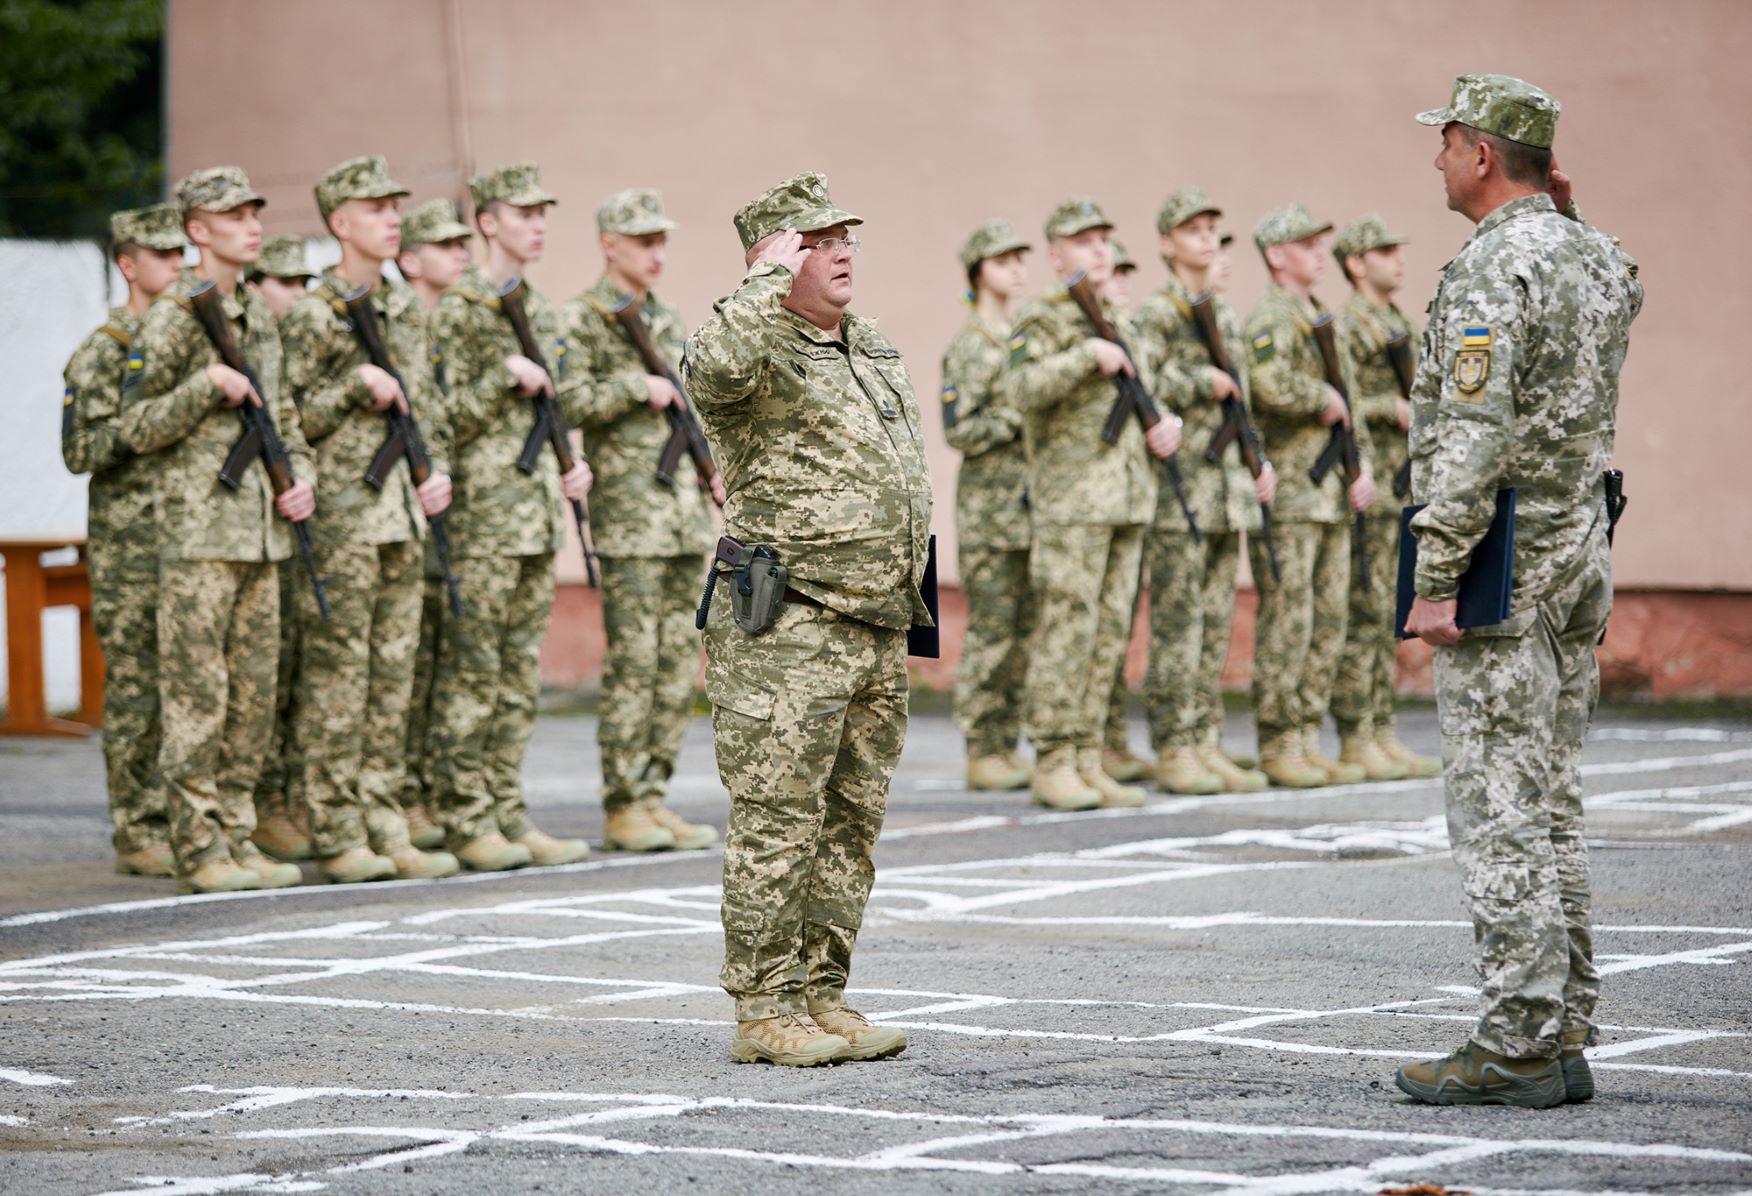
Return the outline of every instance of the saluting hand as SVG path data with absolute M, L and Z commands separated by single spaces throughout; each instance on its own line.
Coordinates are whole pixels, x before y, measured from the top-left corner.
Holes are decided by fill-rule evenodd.
M 783 229 L 771 235 L 759 246 L 750 266 L 768 262 L 783 266 L 794 276 L 800 272 L 802 265 L 811 250 L 802 245 L 800 233 L 793 229 Z
M 393 375 L 373 364 L 366 363 L 359 366 L 359 374 L 368 391 L 368 409 L 374 412 L 386 411 L 393 403 L 404 415 L 409 411 L 404 391 Z
M 1547 191 L 1559 213 L 1566 211 L 1572 199 L 1573 183 L 1570 177 L 1558 168 L 1557 162 L 1554 155 L 1551 163 Z

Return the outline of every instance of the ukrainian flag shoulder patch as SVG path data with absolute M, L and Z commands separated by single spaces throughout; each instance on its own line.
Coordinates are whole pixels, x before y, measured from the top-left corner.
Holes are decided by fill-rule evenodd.
M 1026 338 L 1023 333 L 1018 332 L 1011 336 L 1008 342 L 1009 354 L 1009 364 L 1013 366 L 1021 364 L 1026 358 Z
M 1461 347 L 1467 349 L 1488 348 L 1492 345 L 1493 339 L 1492 329 L 1488 326 L 1471 326 L 1462 329 L 1462 340 Z
M 1275 345 L 1273 336 L 1268 330 L 1255 335 L 1251 341 L 1255 363 L 1263 362 L 1269 359 L 1275 351 Z

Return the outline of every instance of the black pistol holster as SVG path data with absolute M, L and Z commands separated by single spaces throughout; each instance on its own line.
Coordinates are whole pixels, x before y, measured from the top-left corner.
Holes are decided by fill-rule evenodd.
M 705 629 L 715 587 L 721 578 L 730 578 L 733 622 L 747 634 L 757 635 L 771 625 L 783 605 L 788 582 L 788 572 L 770 545 L 756 545 L 751 548 L 728 535 L 720 537 L 708 573 L 701 603 L 696 614 L 696 629 Z

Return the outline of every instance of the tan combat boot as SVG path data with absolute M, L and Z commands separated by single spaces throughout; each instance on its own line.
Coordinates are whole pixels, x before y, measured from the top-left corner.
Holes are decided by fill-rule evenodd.
M 839 1035 L 826 1033 L 807 1015 L 783 1014 L 772 1018 L 738 1022 L 731 1046 L 731 1056 L 738 1063 L 766 1062 L 782 1066 L 806 1067 L 827 1064 L 845 1056 L 851 1044 Z
M 273 860 L 261 851 L 250 841 L 232 848 L 232 857 L 237 864 L 256 873 L 263 889 L 274 889 L 297 886 L 304 880 L 298 865 Z
M 258 810 L 257 826 L 252 835 L 252 842 L 275 859 L 288 862 L 312 859 L 314 854 L 310 834 L 294 820 L 289 799 L 284 794 L 275 794 L 262 802 Z
M 352 884 L 394 879 L 397 874 L 396 864 L 391 858 L 377 854 L 365 846 L 356 846 L 334 856 L 321 858 L 317 864 L 317 870 L 322 879 L 330 883 Z
M 454 840 L 450 849 L 463 865 L 474 871 L 494 872 L 526 867 L 534 861 L 530 849 L 511 842 L 497 831 L 490 831 L 474 838 Z
M 578 862 L 588 857 L 590 850 L 589 845 L 584 839 L 558 839 L 530 826 L 521 836 L 509 841 L 515 845 L 521 846 L 529 851 L 535 866 L 554 866 Z
M 117 874 L 155 877 L 170 877 L 175 875 L 175 861 L 167 844 L 152 843 L 134 852 L 118 853 L 115 866 Z
M 261 879 L 254 870 L 241 866 L 228 856 L 219 856 L 200 865 L 188 874 L 179 876 L 178 894 L 230 892 L 262 889 Z
M 717 838 L 717 830 L 709 825 L 689 823 L 657 800 L 653 800 L 646 803 L 650 818 L 659 828 L 669 831 L 673 837 L 675 850 L 698 850 L 710 846 Z
M 1422 778 L 1431 778 L 1441 775 L 1442 763 L 1439 758 L 1417 753 L 1399 740 L 1391 727 L 1377 732 L 1377 742 L 1385 755 L 1406 765 L 1409 777 Z
M 1319 727 L 1307 727 L 1301 733 L 1304 761 L 1312 768 L 1322 772 L 1327 776 L 1326 784 L 1333 785 L 1357 784 L 1363 781 L 1366 774 L 1360 765 L 1343 763 L 1322 754 L 1319 748 Z
M 1065 748 L 1053 751 L 1039 761 L 1032 775 L 1030 786 L 1032 800 L 1035 804 L 1061 811 L 1078 811 L 1096 808 L 1102 804 L 1102 794 L 1084 782 L 1078 773 L 1074 749 Z
M 1122 784 L 1103 770 L 1101 762 L 1102 756 L 1099 748 L 1085 748 L 1077 751 L 1077 774 L 1084 784 L 1097 791 L 1101 798 L 1100 805 L 1104 808 L 1134 808 L 1144 806 L 1147 795 L 1141 787 Z
M 676 835 L 655 821 L 651 810 L 641 803 L 633 803 L 608 812 L 604 819 L 603 848 L 610 851 L 649 852 L 671 850 L 677 846 Z
M 1206 745 L 1196 749 L 1200 759 L 1208 770 L 1218 775 L 1223 785 L 1222 792 L 1237 793 L 1265 791 L 1269 786 L 1269 780 L 1264 773 L 1254 768 L 1243 767 L 1217 746 Z
M 1363 768 L 1365 779 L 1372 781 L 1387 781 L 1403 779 L 1408 775 L 1409 769 L 1403 762 L 1392 759 L 1384 753 L 1373 737 L 1360 734 L 1342 736 L 1339 763 L 1355 765 Z
M 1135 782 L 1144 777 L 1150 766 L 1148 762 L 1132 753 L 1128 748 L 1107 746 L 1103 748 L 1101 755 L 1101 768 L 1110 777 L 1123 783 Z
M 427 879 L 439 879 L 457 874 L 461 869 L 461 864 L 456 856 L 446 851 L 424 851 L 410 844 L 382 852 L 381 857 L 389 859 L 394 866 L 395 878 L 404 880 Z
M 1261 741 L 1259 768 L 1273 785 L 1297 789 L 1318 787 L 1327 784 L 1327 773 L 1314 767 L 1305 759 L 1300 736 L 1295 732 L 1285 732 Z
M 992 754 L 970 759 L 966 771 L 966 783 L 969 790 L 984 791 L 1009 791 L 1028 787 L 1031 773 L 1027 767 L 1018 765 L 1005 755 Z
M 873 1025 L 858 1011 L 845 1007 L 828 1009 L 811 1009 L 810 1017 L 824 1033 L 841 1037 L 849 1043 L 848 1049 L 838 1058 L 845 1060 L 865 1061 L 897 1055 L 906 1049 L 908 1042 L 903 1032 L 896 1028 Z
M 1215 770 L 1211 769 L 1195 749 L 1189 746 L 1165 749 L 1159 757 L 1153 774 L 1157 785 L 1164 792 L 1186 795 L 1214 794 L 1222 791 L 1223 779 Z
M 444 829 L 434 821 L 426 807 L 420 803 L 408 803 L 403 805 L 403 814 L 407 827 L 411 844 L 415 847 L 423 850 L 430 850 L 441 846 L 445 837 Z

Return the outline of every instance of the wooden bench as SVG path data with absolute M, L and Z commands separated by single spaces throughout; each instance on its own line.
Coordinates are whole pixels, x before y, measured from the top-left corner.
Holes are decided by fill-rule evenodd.
M 93 625 L 90 576 L 81 538 L 53 539 L 0 541 L 6 612 L 7 658 L 6 715 L 0 722 L 0 736 L 82 736 L 101 725 L 105 668 Z M 73 605 L 80 611 L 80 706 L 73 720 L 51 717 L 47 711 L 44 680 L 42 615 L 47 608 Z M 79 549 L 81 558 L 73 564 L 44 565 L 43 555 L 69 548 Z

